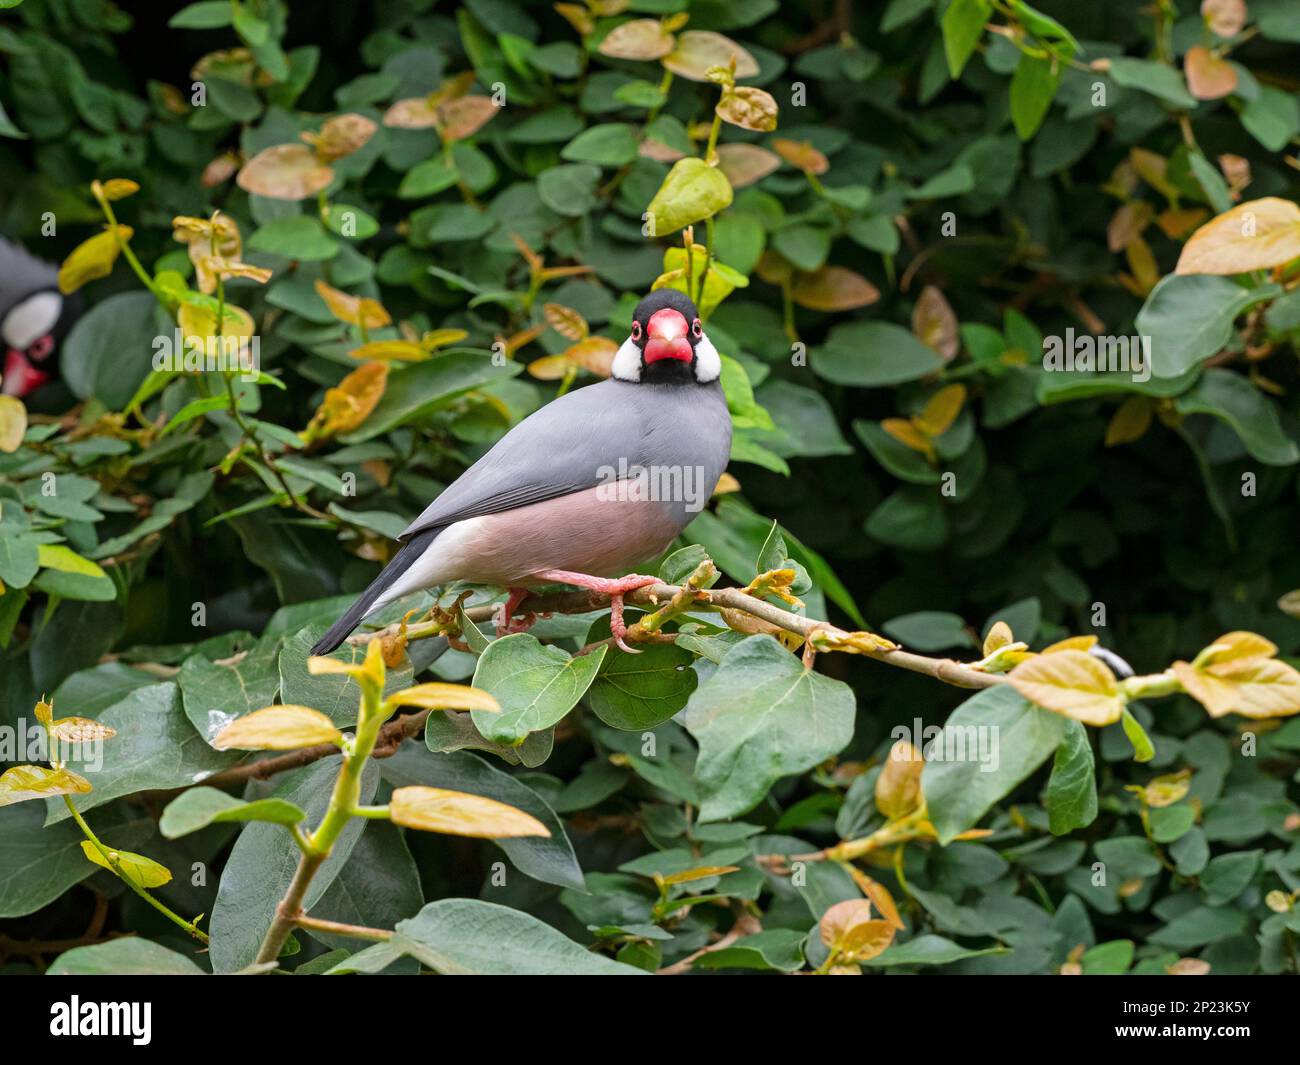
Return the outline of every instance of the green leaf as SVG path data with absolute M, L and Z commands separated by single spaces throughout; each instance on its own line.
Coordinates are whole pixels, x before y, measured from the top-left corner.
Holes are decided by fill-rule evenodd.
M 1212 859 L 1205 868 L 1199 879 L 1199 885 L 1206 898 L 1206 902 L 1212 906 L 1223 905 L 1231 902 L 1243 893 L 1253 880 L 1260 867 L 1264 852 L 1260 850 L 1223 854 Z
M 281 682 L 277 666 L 278 640 L 272 639 L 218 663 L 197 654 L 186 659 L 176 679 L 181 689 L 185 714 L 208 743 L 219 732 L 237 718 L 273 704 Z
M 803 943 L 807 937 L 806 933 L 786 928 L 775 928 L 739 938 L 728 947 L 705 954 L 696 961 L 695 968 L 706 969 L 745 969 L 786 972 L 795 972 L 804 966 Z
M 330 972 L 377 972 L 405 954 L 415 957 L 426 967 L 447 975 L 645 975 L 641 970 L 592 953 L 533 916 L 516 909 L 477 900 L 452 898 L 427 904 L 415 917 L 398 923 L 393 938 L 369 948 L 336 965 Z
M 293 825 L 303 820 L 305 812 L 283 799 L 271 798 L 249 802 L 235 798 L 215 788 L 197 787 L 185 791 L 166 807 L 159 822 L 159 830 L 167 839 L 174 839 L 199 830 L 213 823 L 264 821 L 282 825 Z
M 700 745 L 695 775 L 703 799 L 700 821 L 717 821 L 742 814 L 756 806 L 779 778 L 806 771 L 844 748 L 852 738 L 855 712 L 853 692 L 842 682 L 809 670 L 770 636 L 758 634 L 738 643 L 690 698 L 682 721 Z
M 327 620 L 315 622 L 298 631 L 284 642 L 278 657 L 280 700 L 283 704 L 308 706 L 325 714 L 339 727 L 345 727 L 355 723 L 359 709 L 360 687 L 350 676 L 339 674 L 314 675 L 308 672 L 307 663 L 311 648 L 330 624 Z M 412 686 L 413 671 L 408 658 L 400 667 L 386 671 L 384 694 Z M 366 648 L 362 646 L 345 643 L 328 656 L 349 664 L 360 664 L 365 658 Z M 250 708 L 255 710 L 267 705 L 269 701 Z
M 904 943 L 893 945 L 877 956 L 862 962 L 866 966 L 879 968 L 899 966 L 928 965 L 942 965 L 968 958 L 1008 953 L 1006 949 L 999 947 L 979 949 L 966 948 L 941 936 L 925 934 L 913 938 Z
M 689 157 L 676 161 L 647 208 L 649 229 L 651 237 L 667 237 L 688 225 L 702 221 L 714 215 L 731 204 L 733 196 L 731 185 L 720 169 L 710 166 L 699 158 Z
M 166 25 L 175 29 L 214 29 L 230 25 L 233 17 L 232 4 L 227 0 L 203 0 L 203 2 L 192 3 L 171 17 Z
M 601 177 L 600 167 L 585 163 L 576 163 L 551 167 L 540 175 L 537 182 L 537 191 L 543 203 L 552 210 L 567 217 L 581 217 L 587 214 L 595 207 L 597 185 Z
M 1126 707 L 1121 718 L 1121 724 L 1124 732 L 1133 747 L 1135 761 L 1141 763 L 1151 761 L 1155 755 L 1155 749 L 1145 730 L 1130 710 Z
M 922 785 L 931 819 L 941 843 L 950 843 L 957 835 L 975 826 L 987 811 L 1050 758 L 1062 740 L 1067 718 L 1032 705 L 1007 685 L 986 689 L 962 703 L 949 717 L 940 736 L 926 745 Z
M 6 529 L 0 537 L 0 579 L 7 587 L 22 588 L 28 585 L 39 569 L 38 540 L 35 536 Z
M 1061 835 L 1093 823 L 1098 812 L 1095 764 L 1091 743 L 1086 729 L 1079 721 L 1069 720 L 1060 744 L 1057 749 L 1044 800 L 1050 819 L 1050 831 L 1055 835 Z
M 494 641 L 480 656 L 472 685 L 490 692 L 501 705 L 501 712 L 472 711 L 475 726 L 484 737 L 497 742 L 518 745 L 532 732 L 550 728 L 568 714 L 591 685 L 605 657 L 607 646 L 582 657 L 573 657 L 560 648 L 542 644 L 531 634 L 517 633 Z
M 838 325 L 832 328 L 824 345 L 813 350 L 811 364 L 817 376 L 833 383 L 868 388 L 902 383 L 924 377 L 942 368 L 942 358 L 905 328 L 889 322 L 863 322 Z
M 120 409 L 130 400 L 151 369 L 149 354 L 157 336 L 170 336 L 175 323 L 161 326 L 158 321 L 159 312 L 153 296 L 147 292 L 125 292 L 110 296 L 97 303 L 78 319 L 60 348 L 60 372 L 69 388 L 80 399 L 97 398 L 112 410 Z M 143 353 L 147 357 L 123 358 L 125 352 Z
M 210 922 L 210 954 L 214 971 L 225 973 L 238 971 L 254 961 L 259 946 L 274 917 L 275 910 L 293 878 L 301 853 L 282 825 L 253 821 L 242 830 L 223 870 Z M 338 772 L 338 761 L 326 759 L 279 778 L 272 796 L 303 810 L 309 824 L 318 824 L 326 811 Z M 314 876 L 303 902 L 304 910 L 311 910 L 346 864 L 367 822 L 364 818 L 352 818 L 340 834 L 329 857 Z M 358 804 L 370 804 L 379 782 L 379 764 L 370 760 L 362 774 Z
M 1215 367 L 1208 370 L 1191 390 L 1176 400 L 1175 407 L 1181 414 L 1208 414 L 1224 422 L 1238 435 L 1252 457 L 1270 466 L 1288 466 L 1300 461 L 1300 449 L 1282 428 L 1276 405 L 1252 385 L 1245 376 L 1223 368 Z
M 1059 64 L 1055 60 L 1022 54 L 1011 82 L 1010 93 L 1010 105 L 1012 118 L 1018 135 L 1023 142 L 1029 140 L 1043 123 L 1060 82 L 1061 72 Z
M 1159 62 L 1124 56 L 1117 56 L 1109 60 L 1109 74 L 1118 85 L 1146 92 L 1177 108 L 1193 111 L 1197 106 L 1197 101 L 1188 91 L 1181 73 L 1173 67 Z
M 253 233 L 247 242 L 249 250 L 265 252 L 300 261 L 311 262 L 332 259 L 339 253 L 339 246 L 336 240 L 328 234 L 318 218 L 306 215 L 292 215 L 266 224 Z
M 179 975 L 204 975 L 204 971 L 186 956 L 147 940 L 131 936 L 91 945 L 73 948 L 57 957 L 47 971 L 48 975 L 98 976 Z M 224 3 L 219 6 L 229 7 Z
M 1227 278 L 1213 275 L 1171 275 L 1163 277 L 1149 295 L 1135 322 L 1139 334 L 1150 337 L 1150 356 L 1153 373 L 1159 377 L 1176 377 L 1195 367 L 1223 349 L 1232 340 L 1234 319 L 1253 305 L 1276 294 L 1275 290 L 1254 290 L 1241 287 Z
M 638 654 L 629 654 L 616 647 L 610 647 L 587 694 L 588 705 L 601 720 L 615 728 L 637 731 L 652 729 L 673 716 L 686 705 L 698 682 L 697 675 L 691 667 L 694 655 L 672 644 L 647 643 L 640 645 Z M 610 636 L 609 617 L 596 619 L 585 639 L 585 643 L 592 643 Z M 636 620 L 640 612 L 627 611 L 625 617 L 629 625 Z
M 955 79 L 959 77 L 978 44 L 983 33 L 984 26 L 993 12 L 988 0 L 952 0 L 944 14 L 941 22 L 944 48 L 950 74 Z
M 607 167 L 618 167 L 634 162 L 638 156 L 638 139 L 634 127 L 624 123 L 609 123 L 591 126 L 570 141 L 561 152 L 561 158 L 574 163 L 590 163 Z
M 958 615 L 935 611 L 920 611 L 890 619 L 882 624 L 884 633 L 912 650 L 928 653 L 955 647 L 971 648 L 976 646 L 975 640 L 967 630 L 963 619 Z

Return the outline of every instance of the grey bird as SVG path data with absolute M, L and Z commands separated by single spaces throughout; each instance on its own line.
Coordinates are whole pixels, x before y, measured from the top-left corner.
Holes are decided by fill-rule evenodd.
M 660 555 L 708 501 L 729 459 L 732 428 L 720 381 L 721 359 L 704 331 L 694 303 L 677 290 L 660 289 L 639 301 L 628 337 L 615 354 L 609 379 L 567 393 L 520 422 L 442 493 L 399 536 L 402 546 L 389 564 L 311 650 L 314 655 L 333 651 L 361 621 L 409 593 L 460 581 L 506 587 L 510 594 L 497 616 L 497 633 L 519 631 L 510 618 L 531 587 L 559 582 L 608 594 L 611 602 L 611 630 L 618 645 L 627 650 L 622 596 L 658 580 L 642 573 L 610 578 Z
M 0 394 L 24 397 L 56 376 L 57 349 L 80 310 L 80 299 L 63 297 L 58 288 L 58 272 L 55 267 L 34 257 L 16 244 L 0 239 L 0 342 L 5 352 L 0 368 Z

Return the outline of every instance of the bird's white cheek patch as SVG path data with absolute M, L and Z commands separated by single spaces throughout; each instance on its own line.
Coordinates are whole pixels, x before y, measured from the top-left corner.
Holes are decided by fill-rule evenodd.
M 722 367 L 720 357 L 716 349 L 707 336 L 701 336 L 695 344 L 696 364 L 695 375 L 698 382 L 705 383 L 715 380 L 720 376 Z
M 53 331 L 62 312 L 63 301 L 61 296 L 52 292 L 43 292 L 32 296 L 15 306 L 5 318 L 0 330 L 0 335 L 8 346 L 17 350 L 24 350 Z
M 620 380 L 632 382 L 639 382 L 641 378 L 642 356 L 641 350 L 630 337 L 618 350 L 611 364 L 611 375 Z

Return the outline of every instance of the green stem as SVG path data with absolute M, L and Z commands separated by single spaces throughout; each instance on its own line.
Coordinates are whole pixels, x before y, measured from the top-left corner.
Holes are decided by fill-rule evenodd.
M 76 808 L 69 795 L 64 794 L 64 799 L 73 819 L 83 833 L 104 859 L 116 876 L 147 903 L 185 931 L 205 944 L 209 943 L 209 937 L 199 929 L 194 922 L 187 921 L 154 897 L 124 873 L 114 851 L 101 842 Z

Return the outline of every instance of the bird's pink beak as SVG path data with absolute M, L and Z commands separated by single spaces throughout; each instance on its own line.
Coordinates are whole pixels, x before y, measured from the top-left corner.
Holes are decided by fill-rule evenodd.
M 687 337 L 689 324 L 680 312 L 672 308 L 663 308 L 651 316 L 647 325 L 647 340 L 644 355 L 647 366 L 662 359 L 673 359 L 690 362 L 693 357 L 693 350 Z
M 35 368 L 31 364 L 23 353 L 10 349 L 7 353 L 3 369 L 3 381 L 0 385 L 0 390 L 4 395 L 24 397 L 49 379 L 49 375 Z

